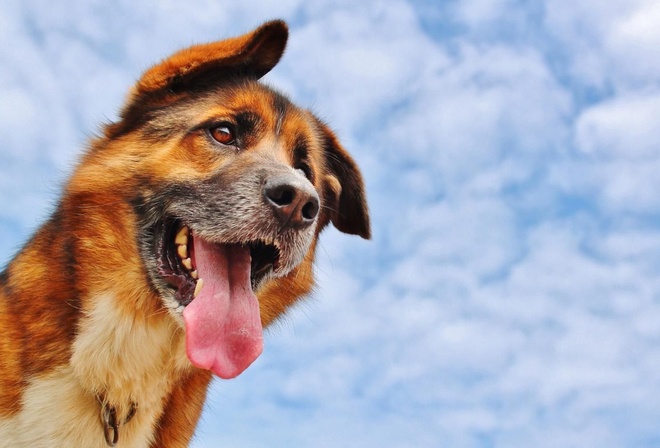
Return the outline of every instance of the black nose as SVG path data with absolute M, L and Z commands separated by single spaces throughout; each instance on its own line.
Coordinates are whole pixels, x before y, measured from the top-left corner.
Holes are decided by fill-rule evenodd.
M 309 226 L 313 223 L 319 212 L 319 197 L 315 190 L 310 183 L 293 175 L 279 175 L 267 179 L 263 188 L 263 192 L 264 198 L 273 210 L 276 218 L 283 227 L 288 227 L 301 229 Z

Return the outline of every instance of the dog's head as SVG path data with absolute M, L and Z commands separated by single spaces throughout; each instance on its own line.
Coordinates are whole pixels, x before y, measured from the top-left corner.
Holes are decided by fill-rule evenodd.
M 285 97 L 257 81 L 278 62 L 284 50 L 288 34 L 285 23 L 274 20 L 244 36 L 182 50 L 147 71 L 132 91 L 119 121 L 106 128 L 105 136 L 86 157 L 97 167 L 107 167 L 106 177 L 120 189 L 132 192 L 129 199 L 135 218 L 139 254 L 151 284 L 170 313 L 185 326 L 188 355 L 194 365 L 210 369 L 222 377 L 236 376 L 261 353 L 261 327 L 312 288 L 311 268 L 316 240 L 321 230 L 331 222 L 340 231 L 369 238 L 370 228 L 362 178 L 355 164 L 326 125 L 307 111 L 296 107 Z

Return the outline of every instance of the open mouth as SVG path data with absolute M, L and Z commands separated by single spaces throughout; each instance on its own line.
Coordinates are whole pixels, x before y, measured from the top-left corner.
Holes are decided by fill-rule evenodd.
M 169 219 L 161 222 L 156 231 L 157 239 L 156 250 L 158 273 L 175 292 L 176 310 L 182 316 L 186 334 L 186 353 L 193 366 L 212 371 L 223 379 L 233 378 L 246 369 L 262 353 L 263 339 L 259 302 L 254 292 L 265 278 L 277 270 L 280 262 L 280 252 L 274 241 L 261 241 L 217 243 L 205 239 L 179 220 Z
M 200 278 L 195 253 L 196 242 L 201 245 L 201 237 L 197 235 L 186 225 L 177 220 L 169 219 L 162 222 L 161 241 L 157 248 L 158 272 L 175 291 L 175 297 L 179 304 L 185 307 L 197 296 L 204 286 L 204 279 Z M 274 241 L 255 240 L 244 243 L 211 243 L 204 241 L 206 245 L 221 251 L 235 246 L 236 250 L 249 252 L 250 260 L 250 283 L 252 290 L 256 291 L 262 280 L 278 268 L 280 260 L 280 251 Z

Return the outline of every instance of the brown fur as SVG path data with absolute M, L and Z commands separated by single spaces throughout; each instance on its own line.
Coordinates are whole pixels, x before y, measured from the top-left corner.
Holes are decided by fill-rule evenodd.
M 319 232 L 331 222 L 343 232 L 369 238 L 369 223 L 363 184 L 358 168 L 329 129 L 309 112 L 295 107 L 285 97 L 255 82 L 278 62 L 288 39 L 286 24 L 275 20 L 243 36 L 183 50 L 148 70 L 132 90 L 118 122 L 106 126 L 104 135 L 94 140 L 70 179 L 55 212 L 0 275 L 0 446 L 105 446 L 97 396 L 103 396 L 116 410 L 120 420 L 129 414 L 131 401 L 139 404 L 134 417 L 120 428 L 119 446 L 183 447 L 188 445 L 202 409 L 211 373 L 191 366 L 184 353 L 185 331 L 160 280 L 154 277 L 153 262 L 144 243 L 147 227 L 165 212 L 181 214 L 210 235 L 240 235 L 236 222 L 252 225 L 254 235 L 274 227 L 263 211 L 258 191 L 253 191 L 261 171 L 287 172 L 299 167 L 319 194 L 321 209 L 314 225 L 307 231 L 287 230 L 291 256 L 289 270 L 267 276 L 257 291 L 262 325 L 267 326 L 313 288 L 314 253 Z M 237 121 L 243 132 L 238 150 L 219 149 L 210 144 L 206 129 L 219 119 Z M 236 212 L 237 196 L 248 197 L 238 204 L 248 212 Z M 311 233 L 309 246 L 304 232 Z

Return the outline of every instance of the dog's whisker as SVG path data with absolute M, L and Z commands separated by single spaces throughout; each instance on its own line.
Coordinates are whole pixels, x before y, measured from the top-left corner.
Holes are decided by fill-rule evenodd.
M 326 205 L 322 205 L 321 207 L 323 210 L 327 210 L 331 212 L 332 213 L 336 213 L 337 211 L 338 210 L 334 208 Z

